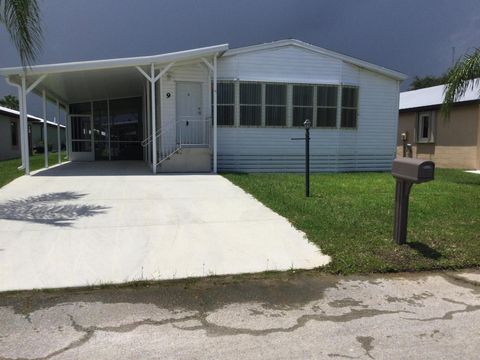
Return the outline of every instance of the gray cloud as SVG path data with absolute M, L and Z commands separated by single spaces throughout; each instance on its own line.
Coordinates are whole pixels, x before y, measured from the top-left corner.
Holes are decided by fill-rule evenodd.
M 412 75 L 440 74 L 451 64 L 451 48 L 455 45 L 457 56 L 480 45 L 480 8 L 478 0 L 401 0 L 334 0 L 330 1 L 312 0 L 157 0 L 133 0 L 129 1 L 109 0 L 50 0 L 41 2 L 45 35 L 44 47 L 38 63 L 48 63 L 152 54 L 228 42 L 231 48 L 285 38 L 296 38 Z M 0 67 L 17 66 L 20 62 L 3 27 L 0 31 Z M 14 89 L 0 82 L 0 96 L 9 93 L 16 93 Z

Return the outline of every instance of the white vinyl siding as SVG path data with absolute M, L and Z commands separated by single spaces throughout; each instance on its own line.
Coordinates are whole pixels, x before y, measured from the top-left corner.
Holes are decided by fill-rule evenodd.
M 287 128 L 263 127 L 258 128 L 242 127 L 223 127 L 218 130 L 218 168 L 222 171 L 269 172 L 298 172 L 304 170 L 304 143 L 299 141 L 291 141 L 291 137 L 300 137 L 304 136 L 303 121 L 307 118 L 313 121 L 314 125 L 310 132 L 311 138 L 311 171 L 384 171 L 389 169 L 395 152 L 396 131 L 398 118 L 399 81 L 391 78 L 321 54 L 315 54 L 307 50 L 290 46 L 282 48 L 235 55 L 219 58 L 219 79 L 240 79 L 236 82 L 254 81 L 266 84 L 271 83 L 287 84 Z M 317 106 L 316 91 L 312 90 L 317 86 L 333 86 L 337 89 L 336 118 L 335 127 L 320 127 L 316 115 Z M 341 128 L 342 104 L 342 87 L 357 87 L 356 128 Z M 299 95 L 310 88 L 313 93 L 311 97 Z

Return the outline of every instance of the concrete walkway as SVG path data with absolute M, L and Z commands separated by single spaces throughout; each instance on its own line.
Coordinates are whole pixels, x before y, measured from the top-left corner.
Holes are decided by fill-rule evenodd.
M 67 287 L 151 279 L 167 279 L 300 268 L 314 268 L 328 263 L 329 257 L 324 255 L 284 218 L 273 212 L 221 176 L 213 175 L 151 175 L 150 171 L 142 162 L 97 162 L 93 163 L 69 163 L 15 180 L 0 190 L 0 291 L 22 289 Z
M 480 351 L 480 291 L 477 274 L 440 273 L 410 274 L 364 277 L 337 277 L 310 273 L 291 276 L 279 276 L 239 281 L 226 279 L 221 281 L 209 279 L 158 286 L 86 291 L 44 293 L 0 294 L 0 359 L 73 359 L 77 360 L 168 359 L 176 360 L 187 359 L 403 359 L 478 359 Z

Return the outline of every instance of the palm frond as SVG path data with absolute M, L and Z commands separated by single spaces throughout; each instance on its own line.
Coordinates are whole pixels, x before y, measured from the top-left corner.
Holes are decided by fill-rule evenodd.
M 31 65 L 37 56 L 40 50 L 42 42 L 42 31 L 39 7 L 36 0 L 0 0 L 0 8 L 1 10 L 0 21 L 4 23 L 7 30 L 13 42 L 19 53 L 20 59 L 23 66 Z
M 480 49 L 478 48 L 471 54 L 467 54 L 459 61 L 454 65 L 447 75 L 447 83 L 444 92 L 444 100 L 441 111 L 445 118 L 449 117 L 451 109 L 455 101 L 456 101 L 465 94 L 468 88 L 474 89 L 480 82 Z

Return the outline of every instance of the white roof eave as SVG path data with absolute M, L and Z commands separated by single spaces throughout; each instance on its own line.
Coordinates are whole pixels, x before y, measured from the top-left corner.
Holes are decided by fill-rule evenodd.
M 425 107 L 438 106 L 442 105 L 444 99 L 445 85 L 439 85 L 437 86 L 408 91 L 400 93 L 399 104 L 399 110 L 406 110 Z M 471 82 L 464 94 L 455 100 L 455 103 L 459 103 L 471 101 L 480 101 L 480 77 Z
M 20 116 L 20 112 L 17 110 L 11 109 L 6 107 L 0 106 L 0 111 L 8 113 L 15 116 L 15 117 L 19 117 Z M 28 119 L 33 121 L 37 121 L 41 123 L 45 122 L 44 121 L 42 118 L 32 115 L 28 114 Z M 57 126 L 57 124 L 57 123 L 50 121 L 46 120 L 48 125 Z M 65 126 L 61 124 L 58 124 L 60 127 L 64 128 Z
M 31 67 L 27 68 L 27 75 L 56 73 L 103 69 L 133 66 L 139 66 L 172 62 L 186 60 L 198 57 L 202 57 L 222 53 L 228 50 L 228 44 L 222 44 L 213 46 L 187 50 L 150 56 L 135 57 L 110 59 L 87 61 L 63 63 L 40 65 L 35 65 Z M 0 75 L 7 76 L 21 75 L 25 73 L 23 67 L 0 68 Z

